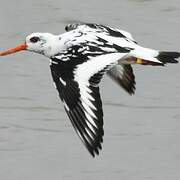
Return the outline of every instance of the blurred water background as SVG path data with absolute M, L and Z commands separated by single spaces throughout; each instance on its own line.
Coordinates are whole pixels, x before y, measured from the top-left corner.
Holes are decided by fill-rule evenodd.
M 126 180 L 180 180 L 180 81 L 179 64 L 162 67 L 156 67 L 134 66 L 134 72 L 136 76 L 137 88 L 135 96 L 130 96 L 107 77 L 104 78 L 100 86 L 104 109 L 105 134 L 103 148 L 99 156 L 94 159 L 90 156 L 75 133 L 66 115 L 52 82 L 48 59 L 40 55 L 27 52 L 23 52 L 9 56 L 0 59 L 0 173 L 0 180 L 88 180 L 94 179 L 103 180 L 115 179 Z M 162 50 L 180 50 L 180 5 L 179 0 L 166 1 L 162 0 L 116 0 L 112 1 L 94 0 L 89 1 L 79 0 L 33 0 L 29 1 L 19 0 L 1 0 L 0 11 L 0 50 L 12 47 L 24 41 L 24 37 L 33 32 L 50 32 L 56 34 L 63 34 L 65 25 L 74 21 L 95 22 L 126 30 L 132 33 L 135 39 L 143 46 Z

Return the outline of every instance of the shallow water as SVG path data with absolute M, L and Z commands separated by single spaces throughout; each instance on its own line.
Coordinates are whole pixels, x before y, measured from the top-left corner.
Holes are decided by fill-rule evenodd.
M 136 76 L 137 88 L 135 96 L 130 96 L 105 76 L 101 84 L 101 93 L 104 109 L 105 134 L 103 148 L 99 157 L 91 158 L 73 130 L 60 102 L 56 90 L 54 89 L 50 73 L 48 60 L 40 55 L 24 52 L 0 59 L 0 179 L 7 180 L 47 180 L 51 179 L 56 180 L 89 180 L 93 179 L 104 180 L 114 179 L 133 180 L 175 180 L 180 179 L 180 143 L 179 139 L 180 133 L 180 86 L 179 82 L 180 76 L 179 65 L 170 65 L 166 67 L 154 67 L 134 66 L 134 72 Z M 139 43 L 148 47 L 164 50 L 180 50 L 179 35 L 180 5 L 178 0 L 167 1 L 161 0 L 132 0 L 110 1 L 94 0 L 88 1 L 80 0 L 74 1 L 66 0 L 33 0 L 29 1 L 17 0 L 2 0 L 0 8 L 0 20 L 1 24 L 0 33 L 0 50 L 11 47 L 24 41 L 24 36 L 32 32 L 51 32 L 57 34 L 64 32 L 64 27 L 66 23 L 78 21 L 102 23 L 130 31 Z

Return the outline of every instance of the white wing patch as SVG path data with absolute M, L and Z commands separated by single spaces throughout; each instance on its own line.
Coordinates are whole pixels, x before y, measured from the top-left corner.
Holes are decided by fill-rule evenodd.
M 66 86 L 66 82 L 60 77 L 59 79 L 61 83 L 65 86 Z
M 89 82 L 90 77 L 97 73 L 103 69 L 107 66 L 111 64 L 116 64 L 118 60 L 122 58 L 127 53 L 123 54 L 117 53 L 113 53 L 111 54 L 103 55 L 96 57 L 93 58 L 88 61 L 83 63 L 83 64 L 78 65 L 74 72 L 74 80 L 78 82 L 79 86 L 81 99 L 82 103 L 83 106 L 86 111 L 86 115 L 87 119 L 91 121 L 92 124 L 92 120 L 91 117 L 97 119 L 97 118 L 92 109 L 96 110 L 96 108 L 93 104 L 92 101 L 94 101 L 94 97 L 91 96 L 91 90 L 87 87 L 90 85 Z
M 95 57 L 77 66 L 77 67 L 74 72 L 74 80 L 78 82 L 80 87 L 81 87 L 82 84 L 82 91 L 85 86 L 83 85 L 89 85 L 88 82 L 89 78 L 103 69 L 107 66 L 111 64 L 117 64 L 117 61 L 121 59 L 121 58 L 127 54 L 128 53 L 110 53 L 112 54 L 108 54 Z

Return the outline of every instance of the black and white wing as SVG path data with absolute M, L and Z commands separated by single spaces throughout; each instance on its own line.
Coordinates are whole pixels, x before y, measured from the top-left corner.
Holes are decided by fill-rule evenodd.
M 135 77 L 133 73 L 133 70 L 131 66 L 132 65 L 123 65 L 119 64 L 114 66 L 108 71 L 108 73 L 107 74 L 118 84 L 126 91 L 131 95 L 134 94 L 135 90 L 135 84 L 136 86 Z
M 121 58 L 125 54 L 117 53 L 113 53 L 94 57 L 82 63 L 74 65 L 75 61 L 69 61 L 65 62 L 54 59 L 52 59 L 51 70 L 52 76 L 55 83 L 61 99 L 64 104 L 65 109 L 74 128 L 82 141 L 86 147 L 93 157 L 97 154 L 99 154 L 99 150 L 101 149 L 101 144 L 103 140 L 103 133 L 104 135 L 103 126 L 103 115 L 102 104 L 100 96 L 99 89 L 98 85 L 104 73 Z
M 103 118 L 102 103 L 100 98 L 99 89 L 98 87 L 94 87 L 90 85 L 85 87 L 80 87 L 79 83 L 76 81 L 68 79 L 62 79 L 55 70 L 57 68 L 53 65 L 52 64 L 51 69 L 52 75 L 61 99 L 64 105 L 67 114 L 75 130 L 79 136 L 83 143 L 91 154 L 93 157 L 95 152 L 97 154 L 99 153 L 99 149 L 101 149 L 101 144 L 103 140 L 102 138 L 104 133 L 103 130 Z
M 51 58 L 51 69 L 52 75 L 61 99 L 64 104 L 65 109 L 69 117 L 74 128 L 82 141 L 92 156 L 99 153 L 103 139 L 103 113 L 101 100 L 98 85 L 104 73 L 117 64 L 119 60 L 125 57 L 132 49 L 132 48 L 127 45 L 131 44 L 122 33 L 114 30 L 110 28 L 95 24 L 72 24 L 65 27 L 67 32 L 60 36 L 62 46 L 59 52 Z M 123 42 L 115 44 L 118 41 Z M 116 36 L 119 39 L 116 41 Z M 114 38 L 111 39 L 112 34 Z
M 88 28 L 94 29 L 98 32 L 104 32 L 108 34 L 108 35 L 112 37 L 125 38 L 127 40 L 137 44 L 137 43 L 134 39 L 132 35 L 128 32 L 126 31 L 113 28 L 103 25 L 94 23 L 86 23 L 78 22 L 80 23 L 75 23 L 69 24 L 65 26 L 65 30 L 68 32 L 74 30 L 78 28 L 81 28 L 83 26 L 90 27 Z
M 75 29 L 80 25 L 82 24 L 80 23 L 74 23 L 70 24 L 67 24 L 65 27 L 65 31 L 69 32 L 70 31 Z

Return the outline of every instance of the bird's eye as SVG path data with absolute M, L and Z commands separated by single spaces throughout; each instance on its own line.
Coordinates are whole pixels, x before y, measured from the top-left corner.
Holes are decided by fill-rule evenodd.
M 35 36 L 31 38 L 30 37 L 30 42 L 35 43 L 41 40 L 40 39 L 40 38 Z

